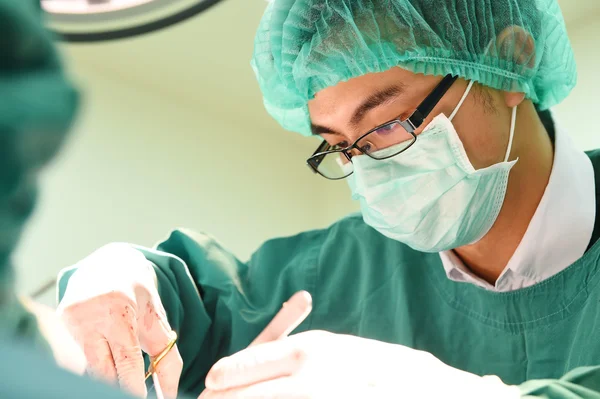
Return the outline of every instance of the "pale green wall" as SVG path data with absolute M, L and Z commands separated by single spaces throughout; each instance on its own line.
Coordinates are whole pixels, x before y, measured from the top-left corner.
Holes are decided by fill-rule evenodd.
M 598 72 L 600 64 L 600 44 L 597 39 L 600 35 L 600 13 L 596 13 L 569 25 L 569 31 L 578 67 L 578 85 L 568 99 L 558 106 L 555 110 L 561 124 L 571 135 L 580 147 L 586 149 L 600 148 L 600 125 L 598 121 L 600 116 L 600 76 Z

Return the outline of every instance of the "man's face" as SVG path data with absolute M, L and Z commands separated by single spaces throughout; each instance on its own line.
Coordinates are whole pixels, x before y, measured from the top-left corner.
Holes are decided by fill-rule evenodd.
M 314 132 L 321 135 L 330 145 L 348 145 L 370 130 L 393 119 L 406 119 L 430 93 L 443 78 L 416 74 L 397 67 L 385 72 L 361 76 L 320 91 L 308 105 Z M 506 104 L 502 92 L 475 85 L 452 122 L 455 127 L 473 165 L 477 170 L 502 161 L 507 148 L 511 115 L 511 110 Z M 415 134 L 420 134 L 428 123 L 436 116 L 442 113 L 449 117 L 458 104 L 468 85 L 466 81 L 459 78 L 442 98 Z

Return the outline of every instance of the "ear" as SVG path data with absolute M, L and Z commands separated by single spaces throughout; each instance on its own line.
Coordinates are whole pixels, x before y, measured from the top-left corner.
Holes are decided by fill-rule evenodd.
M 529 69 L 534 68 L 536 63 L 535 42 L 531 34 L 519 26 L 514 25 L 506 28 L 497 36 L 495 43 L 491 50 L 494 55 L 504 60 L 512 65 L 513 72 L 520 73 L 524 73 Z M 510 108 L 516 107 L 524 101 L 525 97 L 525 93 L 505 91 L 505 103 Z
M 513 92 L 505 92 L 504 94 L 507 107 L 512 108 L 520 105 L 525 99 L 525 93 Z

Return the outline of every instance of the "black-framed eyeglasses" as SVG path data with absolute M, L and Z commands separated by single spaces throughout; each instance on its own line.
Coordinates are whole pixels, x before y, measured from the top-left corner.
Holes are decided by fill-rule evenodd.
M 364 154 L 375 160 L 383 160 L 396 156 L 410 148 L 417 141 L 417 136 L 414 132 L 419 128 L 458 77 L 447 75 L 421 103 L 409 117 L 403 120 L 395 119 L 385 123 L 371 130 L 360 137 L 352 144 L 346 147 L 333 146 L 324 141 L 306 162 L 313 171 L 330 180 L 339 180 L 350 176 L 354 170 L 352 160 L 352 151 Z

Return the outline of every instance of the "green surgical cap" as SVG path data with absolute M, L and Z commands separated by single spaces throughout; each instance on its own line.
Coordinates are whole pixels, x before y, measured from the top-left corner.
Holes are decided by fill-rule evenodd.
M 262 92 L 266 109 L 285 129 L 311 135 L 307 104 L 320 90 L 368 73 L 382 72 L 398 66 L 416 73 L 441 76 L 451 74 L 500 90 L 522 92 L 543 111 L 564 100 L 576 83 L 576 66 L 560 8 L 555 0 L 273 0 L 268 6 L 257 32 L 252 64 Z
M 37 195 L 37 180 L 40 170 L 55 154 L 61 145 L 74 117 L 78 102 L 78 93 L 65 76 L 51 38 L 44 28 L 39 0 L 0 0 L 0 306 L 11 295 L 12 275 L 10 256 L 18 241 L 24 225 L 35 205 Z

